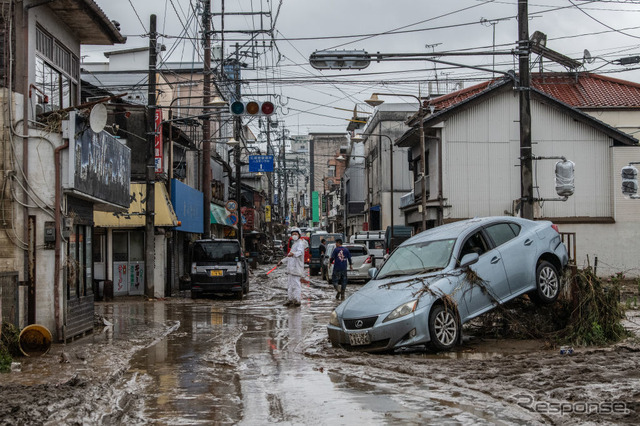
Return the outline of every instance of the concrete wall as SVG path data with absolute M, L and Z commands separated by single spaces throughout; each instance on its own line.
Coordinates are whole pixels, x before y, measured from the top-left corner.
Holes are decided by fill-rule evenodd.
M 44 249 L 44 221 L 53 221 L 55 185 L 54 149 L 62 144 L 61 134 L 51 133 L 30 129 L 29 133 L 30 137 L 26 139 L 14 136 L 15 158 L 11 166 L 20 176 L 23 163 L 23 144 L 27 144 L 28 167 L 25 171 L 28 177 L 26 187 L 28 191 L 27 203 L 30 207 L 24 214 L 24 208 L 17 203 L 13 203 L 13 211 L 14 219 L 13 229 L 6 229 L 6 233 L 10 234 L 13 242 L 14 263 L 17 267 L 20 281 L 25 281 L 24 249 L 27 238 L 24 231 L 27 227 L 28 216 L 35 216 L 36 251 L 35 272 L 36 300 L 36 323 L 46 326 L 55 336 L 56 325 L 54 311 L 54 249 Z M 21 102 L 17 102 L 13 111 L 14 115 L 14 122 L 18 122 L 22 116 Z M 14 188 L 14 193 L 17 200 L 24 202 L 24 191 L 17 183 Z M 65 264 L 66 247 L 64 243 L 61 252 L 61 265 Z M 59 288 L 60 313 L 63 307 L 63 299 L 62 284 Z M 17 101 L 21 101 L 20 97 L 16 96 Z M 62 283 L 63 273 L 60 277 Z

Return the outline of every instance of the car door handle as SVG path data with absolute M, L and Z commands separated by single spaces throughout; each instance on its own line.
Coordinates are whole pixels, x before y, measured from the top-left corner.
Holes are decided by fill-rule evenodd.
M 533 241 L 529 239 L 525 240 L 524 244 L 525 246 L 529 246 L 531 245 Z
M 496 256 L 491 259 L 491 264 L 495 264 L 499 262 L 501 260 L 500 257 Z

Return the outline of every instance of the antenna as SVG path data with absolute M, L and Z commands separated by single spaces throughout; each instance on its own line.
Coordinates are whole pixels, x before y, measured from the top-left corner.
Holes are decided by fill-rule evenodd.
M 587 49 L 585 49 L 583 55 L 583 61 L 590 64 L 594 62 L 595 60 Z
M 104 129 L 107 122 L 107 110 L 104 104 L 100 103 L 93 106 L 90 113 L 89 120 L 90 126 L 93 132 L 99 133 Z

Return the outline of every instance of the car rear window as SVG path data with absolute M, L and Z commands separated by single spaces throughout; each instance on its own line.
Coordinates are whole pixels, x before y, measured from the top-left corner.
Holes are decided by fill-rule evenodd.
M 360 246 L 357 246 L 353 247 L 347 247 L 352 257 L 353 256 L 363 256 L 368 254 L 365 248 Z
M 203 243 L 196 243 L 193 252 L 193 262 L 234 262 L 240 255 L 239 247 L 237 243 L 231 242 L 207 242 Z

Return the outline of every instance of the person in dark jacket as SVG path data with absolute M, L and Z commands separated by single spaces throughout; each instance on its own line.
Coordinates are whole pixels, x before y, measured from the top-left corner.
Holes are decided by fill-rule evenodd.
M 342 239 L 336 239 L 335 242 L 336 246 L 331 255 L 330 261 L 334 266 L 332 274 L 332 283 L 337 292 L 336 295 L 336 299 L 344 300 L 345 292 L 347 284 L 347 263 L 352 271 L 353 269 L 351 255 L 348 249 L 342 246 Z

